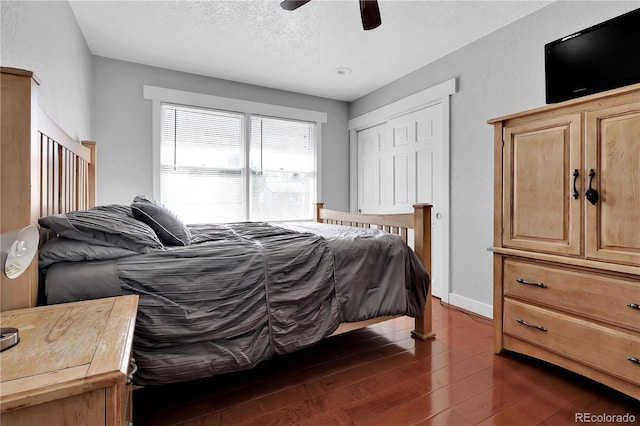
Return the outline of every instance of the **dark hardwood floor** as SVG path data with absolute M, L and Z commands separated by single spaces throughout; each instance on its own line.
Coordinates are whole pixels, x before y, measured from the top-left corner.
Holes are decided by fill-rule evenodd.
M 277 357 L 251 370 L 188 383 L 138 389 L 134 393 L 134 425 L 275 425 L 442 425 L 452 426 L 479 425 L 580 425 L 580 417 L 610 415 L 634 415 L 634 424 L 640 424 L 640 402 L 582 377 L 542 362 L 513 354 L 498 356 L 492 352 L 492 327 L 490 321 L 441 306 L 438 299 L 434 299 L 434 327 L 437 339 L 429 342 L 416 341 L 409 336 L 414 322 L 408 318 L 399 318 L 328 339 L 295 354 Z M 606 422 L 588 424 L 612 424 Z

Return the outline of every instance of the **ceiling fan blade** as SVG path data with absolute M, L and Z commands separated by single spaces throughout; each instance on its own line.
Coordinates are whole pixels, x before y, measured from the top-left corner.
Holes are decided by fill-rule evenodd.
M 292 11 L 309 2 L 311 0 L 283 0 L 280 4 L 281 8 L 285 10 Z
M 362 22 L 364 30 L 370 30 L 375 28 L 381 25 L 381 18 L 377 0 L 360 0 L 360 7 Z

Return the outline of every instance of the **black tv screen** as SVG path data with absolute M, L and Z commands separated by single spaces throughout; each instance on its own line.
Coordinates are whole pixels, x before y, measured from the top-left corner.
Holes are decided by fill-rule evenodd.
M 549 43 L 545 44 L 545 71 L 546 103 L 554 103 L 640 82 L 640 8 L 625 14 Z

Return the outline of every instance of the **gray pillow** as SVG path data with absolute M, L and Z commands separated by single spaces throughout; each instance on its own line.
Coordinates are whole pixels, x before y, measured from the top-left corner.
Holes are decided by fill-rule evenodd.
M 190 232 L 183 222 L 173 212 L 160 202 L 150 197 L 141 195 L 134 198 L 131 207 L 134 216 L 148 225 L 153 229 L 162 243 L 168 246 L 186 246 L 190 244 L 192 238 Z
M 41 246 L 38 251 L 40 269 L 45 268 L 55 263 L 62 262 L 78 262 L 102 260 L 111 260 L 139 254 L 139 252 L 120 247 L 109 246 L 92 244 L 88 242 L 68 239 L 63 237 L 57 237 L 48 241 Z
M 40 226 L 48 229 L 63 237 L 86 242 L 93 244 L 119 247 L 140 252 L 148 252 L 154 249 L 162 249 L 163 245 L 151 227 L 134 217 L 129 206 L 121 205 L 109 205 L 96 207 L 87 210 L 75 211 L 45 217 L 38 219 Z

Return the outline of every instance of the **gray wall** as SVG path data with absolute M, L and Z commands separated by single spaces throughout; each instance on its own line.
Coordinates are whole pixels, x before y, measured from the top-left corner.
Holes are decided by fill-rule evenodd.
M 152 194 L 152 124 L 151 101 L 143 99 L 143 86 L 148 85 L 297 108 L 327 112 L 327 123 L 322 126 L 322 200 L 332 209 L 349 209 L 348 161 L 349 149 L 347 128 L 348 106 L 346 102 L 315 97 L 158 68 L 100 57 L 94 57 L 94 116 L 92 124 L 93 133 L 99 145 L 98 158 L 98 200 L 99 204 L 120 203 L 130 203 L 136 194 Z
M 451 271 L 450 293 L 470 300 L 469 308 L 485 308 L 492 303 L 492 258 L 486 247 L 492 246 L 493 208 L 493 128 L 486 123 L 488 119 L 545 105 L 544 66 L 544 44 L 639 7 L 640 2 L 596 1 L 581 2 L 558 1 L 441 59 L 352 102 L 348 116 L 352 118 L 454 77 L 458 78 L 458 92 L 451 97 Z
M 61 1 L 49 2 L 3 1 L 0 4 L 1 23 L 0 28 L 0 62 L 2 66 L 26 69 L 34 72 L 41 82 L 39 90 L 39 103 L 47 115 L 72 137 L 78 140 L 91 139 L 91 111 L 93 87 L 91 63 L 92 57 L 69 4 Z

